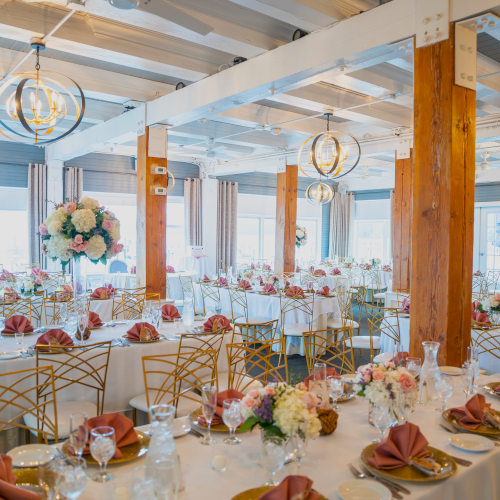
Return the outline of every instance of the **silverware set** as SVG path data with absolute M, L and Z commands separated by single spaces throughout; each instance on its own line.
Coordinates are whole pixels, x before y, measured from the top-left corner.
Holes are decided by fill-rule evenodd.
M 442 428 L 450 433 L 455 434 L 461 433 L 472 434 L 476 434 L 465 430 L 459 430 L 455 428 L 451 428 L 443 424 L 439 424 Z M 492 441 L 493 441 L 495 446 L 500 446 L 500 438 L 494 436 L 482 434 L 480 435 Z
M 402 500 L 404 498 L 400 493 L 411 494 L 410 490 L 398 484 L 384 478 L 381 478 L 372 474 L 364 466 L 363 469 L 364 472 L 361 472 L 357 469 L 349 462 L 348 466 L 352 474 L 358 479 L 363 479 L 374 480 L 381 483 L 391 491 L 392 496 L 398 500 Z
M 113 339 L 113 346 L 122 347 L 130 347 L 130 344 L 124 343 L 122 339 L 118 338 L 114 338 L 116 339 Z

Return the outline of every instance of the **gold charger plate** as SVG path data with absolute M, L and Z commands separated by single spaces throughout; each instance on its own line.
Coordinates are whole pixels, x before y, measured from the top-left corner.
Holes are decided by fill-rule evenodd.
M 240 493 L 232 498 L 232 500 L 258 500 L 259 497 L 267 491 L 273 488 L 272 486 L 261 486 L 263 487 L 254 488 Z M 320 500 L 327 500 L 322 495 Z
M 458 422 L 458 418 L 450 415 L 450 410 L 447 410 L 442 413 L 442 418 L 451 425 L 457 429 L 461 430 L 465 430 L 472 433 L 483 434 L 500 435 L 500 429 L 496 428 L 488 427 L 482 424 L 475 430 L 471 429 L 467 429 Z M 495 411 L 496 415 L 500 415 L 500 411 Z
M 421 482 L 435 482 L 449 477 L 456 473 L 457 467 L 456 463 L 450 456 L 438 449 L 428 446 L 425 448 L 430 452 L 433 459 L 440 464 L 451 463 L 452 468 L 449 472 L 441 474 L 437 476 L 428 476 L 414 466 L 408 465 L 396 469 L 388 470 L 378 469 L 369 464 L 367 459 L 374 457 L 374 451 L 379 443 L 373 443 L 362 450 L 361 454 L 361 458 L 369 470 L 376 475 L 389 478 L 395 480 Z
M 207 426 L 198 422 L 198 417 L 202 416 L 202 412 L 201 408 L 197 408 L 199 409 L 194 410 L 190 413 L 188 417 L 189 419 L 189 423 L 194 426 L 198 427 L 207 431 L 208 427 Z M 226 425 L 222 423 L 223 424 L 211 425 L 211 431 L 218 432 L 225 432 L 229 433 L 229 429 Z M 243 432 L 239 429 L 237 429 L 237 433 Z M 242 431 L 245 432 L 247 431 Z
M 500 381 L 494 381 L 496 382 L 491 382 L 487 384 L 484 385 L 483 388 L 488 394 L 498 397 L 500 397 L 500 393 L 497 393 L 493 390 L 500 385 Z
M 110 465 L 127 462 L 140 457 L 147 453 L 150 440 L 150 437 L 139 431 L 136 431 L 140 441 L 120 448 L 122 454 L 122 458 L 113 458 L 109 460 L 108 465 Z M 75 456 L 69 451 L 69 440 L 66 440 L 62 447 L 62 451 L 65 456 L 71 457 Z M 97 461 L 89 454 L 87 454 L 82 457 L 86 460 L 87 464 L 99 465 Z
M 142 343 L 140 344 L 149 343 L 154 343 L 165 339 L 165 337 L 163 334 L 159 334 L 159 336 L 157 339 L 149 340 L 150 341 L 133 340 L 129 339 L 126 334 L 121 337 L 122 338 L 128 342 L 133 343 Z
M 14 337 L 15 335 L 15 333 L 1 333 L 2 336 L 7 336 Z M 32 331 L 28 332 L 24 332 L 24 335 L 29 335 L 35 333 Z
M 16 486 L 38 485 L 38 467 L 33 467 L 31 468 L 14 468 L 13 471 L 16 475 L 18 479 L 17 478 Z

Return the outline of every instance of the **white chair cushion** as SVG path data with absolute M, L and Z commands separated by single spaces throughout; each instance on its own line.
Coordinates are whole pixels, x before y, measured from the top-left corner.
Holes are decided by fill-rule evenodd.
M 370 349 L 370 336 L 352 336 L 352 348 Z M 373 336 L 373 349 L 380 349 L 381 345 L 381 339 L 377 336 Z
M 203 308 L 195 308 L 195 315 L 200 315 L 204 316 L 204 312 Z
M 337 328 L 341 328 L 344 326 L 341 318 L 329 318 L 327 321 L 327 328 L 331 328 L 333 329 Z M 359 328 L 359 324 L 356 322 L 352 320 L 344 320 L 345 322 L 345 326 L 351 326 L 355 329 Z
M 174 300 L 174 302 L 173 303 L 176 308 L 183 307 L 184 303 L 184 301 L 182 300 Z
M 71 401 L 67 402 L 58 402 L 57 405 L 58 429 L 58 439 L 68 439 L 70 432 L 70 414 L 77 412 L 83 412 L 87 414 L 89 419 L 97 416 L 97 407 L 94 403 L 86 401 Z M 25 424 L 36 429 L 37 426 L 37 419 L 32 415 L 28 414 L 24 416 Z M 54 422 L 54 416 L 53 405 L 51 405 L 46 407 L 45 413 L 50 421 Z M 36 430 L 31 432 L 36 435 Z
M 246 395 L 249 392 L 254 389 L 259 389 L 264 386 L 261 381 L 255 380 L 251 377 L 245 376 L 242 380 L 238 378 L 239 385 L 244 387 L 244 391 L 239 391 Z M 229 376 L 229 372 L 224 372 L 222 373 L 218 373 L 219 383 L 218 382 L 219 393 L 228 389 Z
M 374 298 L 377 299 L 385 299 L 386 297 L 386 296 L 385 292 L 380 292 L 382 293 L 378 293 L 374 295 Z
M 379 363 L 385 363 L 392 360 L 394 356 L 394 353 L 392 352 L 385 352 L 387 353 L 382 353 L 374 357 L 373 361 Z
M 177 409 L 176 418 L 186 416 L 190 414 L 194 410 L 200 407 L 201 403 L 201 398 L 197 395 L 193 393 L 194 397 L 199 398 L 199 402 L 195 401 L 185 398 L 180 398 L 179 403 Z M 141 395 L 134 398 L 129 401 L 129 405 L 141 411 L 148 412 L 148 409 L 146 393 Z
M 175 304 L 175 299 L 167 298 L 163 299 L 161 299 L 161 303 L 162 305 L 167 304 Z
M 245 324 L 256 325 L 260 324 L 267 323 L 272 320 L 268 319 L 270 318 L 256 317 L 249 317 L 247 321 L 245 317 L 241 317 L 241 318 L 236 319 L 234 323 L 237 324 Z
M 311 331 L 311 328 L 309 324 L 303 323 L 291 323 L 289 324 L 285 324 L 284 327 L 284 335 L 287 336 L 295 336 L 302 337 L 302 333 L 305 332 Z

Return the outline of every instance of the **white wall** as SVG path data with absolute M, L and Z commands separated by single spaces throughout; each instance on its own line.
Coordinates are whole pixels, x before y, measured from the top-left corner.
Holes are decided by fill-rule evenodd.
M 28 196 L 28 192 L 27 188 L 0 187 L 0 210 L 8 210 L 23 211 L 27 211 Z M 49 205 L 49 210 L 51 208 Z
M 360 201 L 355 201 L 355 220 L 381 219 L 390 219 L 390 200 L 364 200 Z

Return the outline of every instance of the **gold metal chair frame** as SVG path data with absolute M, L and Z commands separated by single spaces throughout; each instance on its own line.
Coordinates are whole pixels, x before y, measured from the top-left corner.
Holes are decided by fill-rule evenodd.
M 354 352 L 352 345 L 352 329 L 348 326 L 341 329 L 331 330 L 319 330 L 302 333 L 306 357 L 306 361 L 309 375 L 312 373 L 315 363 L 321 362 L 326 364 L 329 367 L 335 368 L 340 375 L 347 373 L 355 373 Z
M 319 288 L 322 288 L 325 280 L 326 276 L 319 275 L 315 275 L 307 270 L 308 271 L 301 270 L 300 275 L 300 283 L 302 286 L 306 285 L 310 282 L 317 283 Z
M 32 323 L 32 312 L 33 306 L 30 298 L 23 299 L 14 301 L 4 301 L 0 302 L 2 305 L 2 316 L 6 319 L 12 316 L 18 315 L 22 315 L 28 318 Z
M 396 291 L 396 295 L 398 308 L 402 308 L 404 299 L 406 299 L 410 302 L 410 289 L 397 289 Z
M 255 347 L 255 343 L 247 342 L 226 344 L 229 371 L 228 376 L 228 387 L 243 392 L 255 381 L 262 383 L 264 385 L 274 382 L 286 382 L 288 379 L 288 370 L 285 340 L 282 338 L 272 340 L 264 341 L 259 347 Z M 277 366 L 273 366 L 272 359 L 274 356 L 278 356 L 278 362 Z M 253 375 L 250 372 L 255 369 L 260 373 Z M 284 370 L 284 374 L 280 373 Z
M 371 283 L 364 288 L 371 291 L 372 297 L 371 303 L 375 305 L 375 300 L 377 306 L 380 305 L 380 301 L 384 299 L 375 299 L 375 295 L 386 291 L 388 288 L 382 285 L 381 271 L 378 269 L 371 269 L 368 274 L 369 274 Z
M 14 426 L 25 429 L 28 443 L 30 431 L 38 434 L 38 442 L 48 444 L 48 440 L 52 439 L 58 442 L 57 410 L 55 385 L 52 366 L 45 366 L 1 374 L 0 379 L 0 416 L 7 410 L 17 409 L 21 412 L 14 417 L 4 420 L 0 420 L 0 432 Z M 30 415 L 36 418 L 37 428 L 32 427 L 18 421 L 26 415 Z M 54 411 L 54 422 L 47 416 L 45 409 L 47 405 L 53 405 Z M 47 394 L 47 398 L 41 404 L 36 396 L 42 391 Z M 15 378 L 15 382 L 9 383 L 10 378 Z
M 351 296 L 351 306 L 358 306 L 359 314 L 357 322 L 360 326 L 361 323 L 362 311 L 363 306 L 365 303 L 366 291 L 366 287 L 362 286 L 356 286 L 351 284 L 351 290 L 350 288 Z M 351 313 L 354 315 L 354 312 Z
M 285 294 L 281 294 L 280 297 L 281 329 L 282 335 L 284 335 L 284 329 L 286 322 L 286 314 L 295 311 L 299 311 L 305 313 L 309 318 L 307 322 L 308 326 L 307 330 L 311 330 L 312 328 L 315 294 L 306 295 L 305 298 L 299 297 L 289 297 Z
M 478 354 L 488 353 L 497 358 L 500 359 L 500 338 L 498 335 L 498 331 L 499 325 L 494 325 L 486 323 L 483 323 L 472 320 L 471 328 L 472 332 L 476 333 L 477 337 L 471 336 L 471 343 L 478 348 Z
M 203 335 L 187 333 L 180 334 L 180 339 L 178 351 L 179 356 L 186 352 L 196 350 L 214 350 L 216 354 L 216 359 L 218 360 L 226 329 L 222 328 L 209 334 Z M 186 342 L 194 343 L 196 345 L 186 345 Z
M 245 322 L 248 322 L 248 304 L 247 299 L 246 290 L 238 286 L 238 284 L 228 283 L 228 289 L 231 305 L 231 309 L 232 323 L 234 324 L 235 320 L 243 316 L 235 315 L 234 312 L 237 305 L 241 306 L 244 310 L 244 314 Z
M 145 301 L 157 302 L 159 308 L 161 305 L 160 293 L 146 293 L 144 288 L 139 291 L 135 291 L 131 293 L 123 292 L 121 295 L 123 318 L 126 320 L 141 319 Z
M 125 287 L 126 289 L 133 288 L 134 285 L 135 287 L 136 281 L 136 276 L 126 276 L 125 281 Z
M 500 270 L 491 270 L 487 272 L 486 279 L 484 280 L 484 284 L 485 288 L 483 291 L 487 293 L 489 293 L 491 289 L 491 285 L 494 285 L 493 290 L 494 291 L 496 291 L 500 277 Z
M 45 319 L 45 325 L 54 325 L 61 321 L 60 314 L 60 305 L 66 302 L 67 306 L 68 313 L 73 313 L 75 310 L 75 302 L 74 298 L 67 300 L 60 300 L 56 299 L 42 298 L 42 308 Z M 85 297 L 86 305 L 86 310 L 89 311 L 90 300 L 88 296 Z
M 52 346 L 36 345 L 36 367 L 51 365 L 54 371 L 54 384 L 56 393 L 73 385 L 79 385 L 96 390 L 96 397 L 97 415 L 103 414 L 107 374 L 111 345 L 111 340 L 84 345 L 85 351 L 82 351 L 80 346 Z M 44 400 L 47 396 L 47 391 L 38 391 L 37 401 Z M 49 349 L 50 354 L 46 354 Z
M 186 296 L 192 297 L 193 301 L 193 308 L 195 312 L 195 316 L 196 314 L 196 301 L 193 284 L 192 280 L 192 276 L 179 276 L 179 278 L 183 294 L 183 305 L 186 299 Z
M 278 319 L 272 320 L 265 323 L 257 324 L 251 324 L 239 323 L 238 327 L 240 331 L 239 333 L 233 330 L 232 342 L 234 343 L 235 335 L 241 335 L 245 342 L 249 344 L 259 344 L 267 341 L 276 339 L 276 333 L 278 325 Z
M 202 280 L 198 281 L 201 290 L 203 306 L 203 312 L 206 316 L 206 300 L 209 299 L 216 303 L 220 303 L 220 288 L 215 282 L 209 281 L 211 282 L 206 282 Z
M 60 277 L 64 277 L 66 275 L 61 272 L 48 272 L 44 271 L 49 277 L 47 278 L 41 277 L 43 290 L 44 290 L 44 296 L 48 298 L 59 286 L 59 281 Z
M 123 313 L 123 309 L 122 296 L 125 293 L 133 294 L 142 293 L 142 294 L 146 293 L 146 286 L 141 288 L 130 288 L 132 289 L 124 288 L 116 288 L 113 296 L 112 309 L 112 320 L 118 319 L 119 315 Z
M 392 339 L 395 343 L 399 344 L 401 340 L 399 322 L 399 313 L 398 308 L 389 308 L 376 306 L 366 303 L 365 308 L 368 324 L 370 339 L 370 352 L 371 360 L 373 360 L 373 337 L 379 334 L 384 334 Z M 387 321 L 387 317 L 395 318 L 396 321 L 394 325 Z

